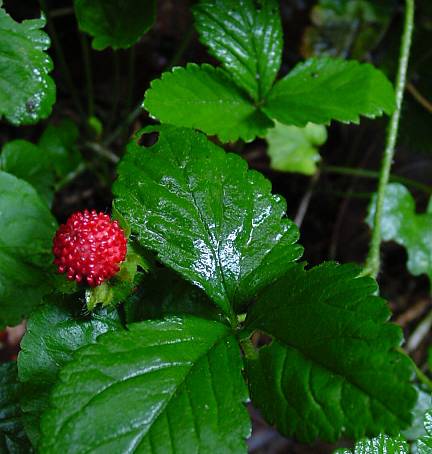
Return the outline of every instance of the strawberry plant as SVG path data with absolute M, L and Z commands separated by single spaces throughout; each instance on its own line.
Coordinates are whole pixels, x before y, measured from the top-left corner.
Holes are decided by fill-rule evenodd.
M 403 10 L 387 3 L 381 9 L 368 2 L 314 2 L 315 17 L 305 35 L 310 55 L 305 60 L 287 58 L 290 42 L 285 38 L 287 6 L 276 0 L 199 0 L 188 8 L 161 1 L 76 1 L 60 10 L 41 0 L 41 18 L 18 21 L 0 1 L 0 110 L 7 138 L 0 153 L 0 330 L 25 322 L 26 327 L 17 361 L 0 363 L 0 451 L 7 453 L 243 453 L 252 448 L 251 434 L 256 428 L 256 412 L 283 437 L 303 443 L 348 441 L 351 445 L 336 452 L 409 452 L 410 444 L 423 454 L 431 450 L 431 380 L 404 349 L 404 336 L 376 282 L 379 271 L 381 241 L 394 240 L 408 250 L 408 271 L 431 277 L 431 208 L 418 215 L 412 195 L 401 183 L 417 184 L 406 178 L 390 183 L 408 70 L 414 24 L 414 1 L 406 0 Z M 300 228 L 320 173 L 326 173 L 325 154 L 317 149 L 334 146 L 334 128 L 367 121 L 386 115 L 390 117 L 376 192 L 365 217 L 372 231 L 366 261 L 355 264 L 309 259 L 308 240 L 304 248 Z M 194 24 L 172 59 L 150 74 L 148 83 L 139 87 L 139 104 L 133 109 L 139 45 L 150 42 L 159 13 L 173 16 L 184 8 Z M 377 28 L 388 26 L 392 14 L 405 17 L 394 71 L 363 57 L 380 43 L 377 31 L 370 37 L 363 22 L 352 42 L 354 59 L 346 57 L 336 35 L 320 46 L 332 24 L 347 28 L 353 16 Z M 267 143 L 272 170 L 312 176 L 294 221 L 288 213 L 293 202 L 273 190 L 268 171 L 259 172 L 247 155 Z M 83 67 L 78 74 L 70 72 L 66 41 L 57 22 L 66 16 L 79 36 Z M 103 93 L 94 83 L 94 72 L 112 56 L 115 88 Z M 200 42 L 199 58 L 180 65 L 196 32 Z M 121 71 L 127 58 L 126 88 L 121 84 Z M 348 173 L 346 168 L 327 165 L 328 172 Z

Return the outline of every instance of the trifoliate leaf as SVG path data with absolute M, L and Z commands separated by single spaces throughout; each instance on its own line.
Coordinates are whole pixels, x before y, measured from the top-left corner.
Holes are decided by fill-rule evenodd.
M 81 30 L 90 34 L 93 38 L 92 45 L 94 49 L 101 50 L 111 46 L 114 49 L 127 48 L 136 43 L 142 36 L 152 26 L 155 19 L 156 11 L 156 0 L 74 0 L 75 10 L 79 26 Z
M 250 433 L 250 421 L 244 404 L 248 397 L 242 374 L 242 361 L 238 344 L 231 330 L 218 322 L 191 317 L 169 319 L 129 324 L 128 331 L 108 333 L 98 338 L 97 343 L 79 350 L 74 360 L 60 372 L 60 381 L 52 395 L 53 407 L 43 417 L 41 450 L 44 454 L 96 452 L 125 453 L 164 453 L 189 454 L 194 452 L 211 453 L 247 453 L 245 439 Z
M 383 211 L 381 223 L 381 231 L 383 240 L 388 241 L 392 240 L 403 246 L 407 250 L 408 256 L 407 266 L 410 273 L 416 276 L 422 274 L 426 274 L 432 281 L 432 211 L 424 213 L 418 214 L 416 212 L 414 199 L 406 188 L 402 184 L 393 183 L 386 186 Z M 376 198 L 374 197 L 371 203 L 367 220 L 369 226 L 373 226 L 373 221 L 375 210 Z
M 0 155 L 0 169 L 28 182 L 36 189 L 39 194 L 46 202 L 48 206 L 51 206 L 54 190 L 54 173 L 52 167 L 52 162 L 48 155 L 43 152 L 39 147 L 25 140 L 15 140 L 5 144 Z
M 248 302 L 261 289 L 283 274 L 302 253 L 302 248 L 294 243 L 298 240 L 298 230 L 294 223 L 285 217 L 286 204 L 284 199 L 271 193 L 271 183 L 257 172 L 248 171 L 246 162 L 237 155 L 226 153 L 201 134 L 190 130 L 165 126 L 160 128 L 159 141 L 151 148 L 144 148 L 133 142 L 118 168 L 119 176 L 113 188 L 116 207 L 129 222 L 141 245 L 157 252 L 161 261 L 204 290 L 209 296 L 225 313 L 232 316 L 233 306 Z
M 0 452 L 3 454 L 31 454 L 33 451 L 29 441 L 25 433 L 22 421 L 22 414 L 19 402 L 22 387 L 18 380 L 16 362 L 10 362 L 8 363 L 0 364 Z
M 424 425 L 427 433 L 428 434 L 418 440 L 416 444 L 418 454 L 432 454 L 432 410 L 425 413 L 425 418 Z
M 285 77 L 276 83 L 270 92 L 263 110 L 269 117 L 285 124 L 303 127 L 309 122 L 320 124 L 329 124 L 331 120 L 358 123 L 361 115 L 372 118 L 385 114 L 391 114 L 395 107 L 395 101 L 394 92 L 391 84 L 383 73 L 369 64 L 361 64 L 356 61 L 348 61 L 326 57 L 310 59 L 298 65 Z
M 49 116 L 53 104 L 55 100 L 55 85 L 49 74 L 53 67 L 52 61 L 46 52 L 50 44 L 49 36 L 41 30 L 45 25 L 45 18 L 26 20 L 20 23 L 15 22 L 0 5 L 0 72 L 2 76 L 0 83 L 0 117 L 4 116 L 8 121 L 15 125 L 32 124 Z
M 43 296 L 50 292 L 50 283 L 47 277 L 49 268 L 52 262 L 52 239 L 57 227 L 56 222 L 45 203 L 28 183 L 4 172 L 0 172 L 0 329 L 6 325 L 16 325 L 36 306 L 41 302 Z
M 263 99 L 269 91 L 280 68 L 283 40 L 278 0 L 201 0 L 193 10 L 197 28 L 202 42 L 209 47 L 209 53 L 220 60 L 235 82 L 247 92 L 256 101 Z
M 246 322 L 249 329 L 262 331 L 273 338 L 272 343 L 259 349 L 257 358 L 248 360 L 247 368 L 252 400 L 269 422 L 276 425 L 281 433 L 306 441 L 321 439 L 332 441 L 344 436 L 356 439 L 369 435 L 374 436 L 380 433 L 396 434 L 411 422 L 411 410 L 416 400 L 416 392 L 410 383 L 413 370 L 410 358 L 395 350 L 401 344 L 402 334 L 400 327 L 386 322 L 391 313 L 385 301 L 375 295 L 377 287 L 375 281 L 368 277 L 359 277 L 360 269 L 355 266 L 328 263 L 307 271 L 298 266 L 262 293 L 248 315 Z
M 335 451 L 334 454 L 409 454 L 409 447 L 407 442 L 400 436 L 393 438 L 386 435 L 380 435 L 375 438 L 362 440 L 356 443 L 353 450 L 347 449 L 340 449 Z
M 178 126 L 199 129 L 209 135 L 217 135 L 222 142 L 235 141 L 240 138 L 246 141 L 252 141 L 256 136 L 265 137 L 267 129 L 273 125 L 272 121 L 254 106 L 252 102 L 234 83 L 223 70 L 215 68 L 206 64 L 199 66 L 195 64 L 188 64 L 185 68 L 177 67 L 171 72 L 163 73 L 161 79 L 154 80 L 145 95 L 144 106 L 151 114 L 162 122 Z
M 327 139 L 327 132 L 325 126 L 309 123 L 303 128 L 276 123 L 275 128 L 269 130 L 267 137 L 268 147 L 268 152 L 271 162 L 271 168 L 281 171 L 288 172 L 295 172 L 307 175 L 313 175 L 317 169 L 317 164 L 320 159 L 320 155 L 318 151 L 318 147 L 324 144 Z
M 99 335 L 111 330 L 121 330 L 122 326 L 120 322 L 116 311 L 102 310 L 86 317 L 78 315 L 81 306 L 75 299 L 70 302 L 64 301 L 59 305 L 50 304 L 42 307 L 35 311 L 28 320 L 26 333 L 21 343 L 21 351 L 18 358 L 19 378 L 25 387 L 21 397 L 21 405 L 26 417 L 26 428 L 35 446 L 39 436 L 39 423 L 41 414 L 48 406 L 50 392 L 57 380 L 60 368 L 72 360 L 73 353 L 80 348 L 94 342 Z

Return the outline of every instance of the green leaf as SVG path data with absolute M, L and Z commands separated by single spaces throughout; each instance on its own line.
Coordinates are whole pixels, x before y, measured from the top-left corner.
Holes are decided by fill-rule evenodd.
M 329 124 L 331 120 L 358 123 L 361 115 L 372 118 L 385 114 L 391 114 L 395 107 L 395 101 L 394 92 L 391 84 L 382 72 L 376 69 L 371 64 L 361 64 L 354 60 L 348 61 L 323 57 L 310 59 L 298 65 L 284 78 L 276 83 L 270 93 L 263 109 L 268 116 L 285 124 L 303 127 L 309 122 L 320 124 Z
M 45 130 L 39 140 L 38 146 L 47 156 L 50 161 L 53 168 L 58 179 L 62 179 L 75 170 L 82 162 L 82 157 L 77 147 L 77 142 L 79 135 L 79 131 L 76 125 L 70 119 L 65 119 L 57 125 L 50 124 Z
M 271 336 L 273 341 L 259 350 L 256 358 L 249 359 L 247 367 L 252 400 L 269 422 L 276 425 L 281 433 L 306 441 L 321 439 L 333 441 L 343 436 L 358 439 L 366 435 L 374 436 L 380 432 L 394 434 L 410 424 L 411 410 L 416 400 L 416 392 L 410 383 L 413 370 L 411 359 L 395 350 L 402 342 L 402 332 L 399 326 L 387 323 L 390 311 L 385 301 L 375 295 L 377 288 L 375 281 L 368 277 L 359 277 L 360 269 L 352 265 L 340 266 L 334 263 L 327 263 L 307 271 L 298 266 L 294 268 L 283 278 L 263 292 L 249 313 L 246 322 L 249 329 L 262 331 Z
M 55 84 L 48 74 L 52 70 L 53 66 L 51 59 L 44 51 L 48 49 L 50 42 L 48 35 L 40 29 L 45 26 L 45 18 L 26 20 L 20 23 L 14 21 L 0 5 L 0 117 L 4 116 L 8 121 L 15 125 L 32 124 L 50 115 L 55 98 Z
M 211 302 L 203 291 L 199 288 L 182 279 L 175 273 L 167 269 L 158 269 L 144 278 L 141 284 L 139 291 L 130 298 L 125 305 L 126 315 L 126 319 L 128 323 L 150 319 L 159 319 L 169 315 L 190 314 L 204 318 L 208 318 L 222 321 L 223 319 L 217 309 Z
M 318 147 L 324 144 L 327 139 L 327 132 L 325 126 L 308 123 L 303 129 L 295 126 L 287 126 L 277 122 L 275 128 L 269 130 L 267 137 L 268 147 L 268 152 L 271 162 L 271 168 L 281 171 L 288 172 L 295 172 L 307 175 L 311 175 L 315 174 L 320 157 Z
M 432 410 L 425 413 L 425 420 L 424 425 L 427 433 L 428 434 L 418 440 L 416 444 L 418 454 L 430 454 L 432 451 Z
M 33 451 L 25 433 L 22 421 L 22 414 L 19 403 L 20 393 L 22 388 L 18 380 L 16 362 L 10 362 L 8 363 L 0 364 L 0 452 L 3 454 L 31 454 Z
M 93 38 L 92 45 L 95 50 L 102 50 L 109 46 L 114 49 L 127 48 L 134 44 L 150 29 L 154 22 L 156 14 L 156 0 L 74 0 L 75 10 L 80 30 L 89 33 Z
M 379 435 L 378 437 L 371 439 L 365 439 L 356 443 L 353 450 L 347 449 L 339 449 L 334 452 L 334 454 L 409 454 L 409 447 L 406 441 L 400 436 L 393 438 L 386 435 Z
M 30 183 L 37 191 L 46 202 L 48 206 L 51 206 L 54 190 L 54 174 L 52 171 L 51 161 L 48 155 L 43 152 L 38 146 L 24 140 L 15 140 L 5 144 L 0 157 L 0 169 Z
M 47 278 L 49 268 L 52 262 L 52 239 L 57 227 L 56 222 L 45 203 L 28 183 L 4 172 L 0 172 L 0 319 L 0 329 L 6 325 L 14 325 L 20 322 L 34 307 L 40 303 L 43 296 L 50 292 L 50 284 Z
M 151 114 L 162 122 L 178 126 L 199 129 L 209 135 L 217 135 L 222 142 L 235 141 L 240 138 L 246 141 L 252 141 L 256 136 L 265 137 L 268 128 L 274 124 L 270 119 L 255 107 L 251 100 L 237 87 L 224 71 L 206 64 L 199 66 L 195 64 L 189 64 L 184 68 L 178 67 L 169 72 L 163 73 L 161 79 L 154 80 L 145 95 L 144 106 Z
M 43 306 L 34 312 L 28 320 L 26 333 L 21 343 L 21 349 L 18 359 L 19 379 L 25 386 L 21 399 L 21 406 L 26 415 L 26 427 L 31 437 L 33 444 L 37 445 L 40 415 L 48 406 L 50 392 L 57 380 L 60 369 L 72 360 L 72 356 L 75 351 L 84 346 L 93 343 L 99 335 L 111 330 L 121 330 L 122 326 L 120 322 L 116 311 L 109 312 L 104 310 L 86 317 L 80 316 L 81 304 L 75 299 L 64 300 L 58 305 L 51 304 Z
M 401 184 L 393 183 L 386 186 L 381 226 L 382 240 L 387 241 L 393 240 L 407 249 L 408 257 L 407 267 L 410 273 L 416 276 L 422 274 L 426 274 L 432 281 L 432 212 L 417 214 L 415 208 L 415 203 L 413 198 L 407 189 Z M 367 223 L 372 227 L 375 210 L 376 197 L 374 197 L 371 203 L 367 219 Z
M 248 170 L 246 162 L 237 155 L 226 153 L 199 133 L 189 130 L 163 126 L 160 130 L 159 141 L 149 149 L 132 142 L 118 169 L 119 177 L 113 188 L 116 207 L 128 221 L 142 246 L 156 251 L 161 261 L 204 290 L 215 303 L 227 314 L 232 315 L 232 306 L 250 301 L 260 289 L 266 286 L 282 275 L 302 253 L 302 247 L 295 244 L 298 238 L 298 230 L 294 223 L 285 217 L 286 203 L 280 196 L 272 195 L 270 182 L 257 172 Z
M 251 97 L 257 101 L 266 96 L 272 86 L 281 64 L 281 59 L 283 40 L 278 0 L 202 0 L 193 10 L 197 28 L 202 42 L 209 47 L 210 54 L 219 59 L 237 84 L 248 92 Z
M 250 422 L 244 403 L 249 397 L 241 374 L 242 362 L 238 344 L 231 330 L 217 322 L 192 317 L 174 318 L 130 324 L 128 331 L 108 333 L 98 338 L 97 343 L 78 351 L 73 362 L 66 366 L 60 374 L 60 381 L 52 396 L 53 407 L 42 418 L 42 438 L 41 451 L 45 454 L 64 452 L 71 454 L 87 452 L 138 453 L 165 453 L 188 454 L 193 452 L 214 453 L 246 453 L 245 439 L 250 433 Z

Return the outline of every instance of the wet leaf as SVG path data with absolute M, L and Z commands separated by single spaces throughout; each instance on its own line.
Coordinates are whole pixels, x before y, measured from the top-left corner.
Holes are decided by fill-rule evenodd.
M 348 61 L 326 57 L 310 59 L 298 65 L 285 77 L 274 85 L 263 108 L 264 112 L 271 118 L 285 124 L 303 127 L 309 122 L 320 124 L 329 124 L 331 120 L 335 120 L 347 123 L 359 123 L 361 115 L 372 118 L 385 114 L 391 114 L 395 107 L 394 91 L 391 84 L 382 72 L 368 64 L 361 64 L 355 60 Z
M 185 129 L 164 126 L 159 129 L 159 141 L 151 148 L 144 148 L 135 143 L 131 144 L 118 169 L 119 177 L 113 188 L 116 207 L 129 222 L 132 230 L 143 247 L 156 251 L 161 261 L 204 290 L 213 301 L 227 314 L 232 316 L 233 306 L 249 302 L 260 289 L 268 285 L 284 273 L 302 253 L 302 248 L 295 244 L 298 238 L 298 231 L 294 223 L 285 217 L 286 203 L 280 196 L 272 195 L 270 182 L 257 172 L 248 171 L 246 162 L 237 155 L 226 153 L 200 133 Z
M 256 101 L 264 98 L 272 86 L 281 64 L 283 40 L 278 0 L 201 0 L 193 10 L 197 28 L 202 42 L 208 46 L 210 54 L 220 60 L 237 85 L 245 90 Z
M 323 145 L 327 139 L 327 131 L 325 126 L 309 123 L 303 128 L 276 123 L 275 128 L 269 130 L 267 137 L 268 147 L 268 152 L 271 162 L 271 168 L 281 171 L 288 172 L 295 172 L 307 175 L 313 175 L 317 169 L 317 164 L 320 160 L 320 155 L 318 150 L 319 146 Z
M 49 48 L 50 42 L 48 35 L 42 29 L 45 25 L 45 18 L 26 20 L 20 23 L 14 21 L 1 6 L 0 1 L 0 72 L 2 76 L 0 84 L 0 117 L 3 116 L 14 125 L 31 124 L 49 116 L 55 99 L 55 85 L 49 74 L 53 67 L 52 61 L 45 51 Z
M 160 452 L 187 454 L 194 452 L 213 453 L 247 453 L 245 439 L 250 433 L 250 422 L 244 403 L 248 399 L 247 390 L 242 377 L 242 361 L 238 344 L 231 330 L 218 322 L 191 317 L 172 317 L 164 320 L 148 321 L 129 325 L 128 331 L 108 333 L 98 338 L 97 343 L 78 350 L 73 361 L 60 372 L 60 382 L 56 387 L 52 396 L 53 407 L 43 416 L 41 452 L 45 454 L 64 452 L 80 454 L 85 451 L 100 451 L 116 453 L 133 452 L 153 453 Z
M 425 420 L 424 424 L 427 435 L 419 439 L 416 444 L 418 454 L 430 454 L 432 451 L 432 409 L 425 414 Z
M 371 439 L 365 439 L 356 443 L 353 450 L 347 449 L 339 449 L 334 452 L 334 454 L 409 454 L 409 447 L 407 442 L 400 436 L 392 438 L 386 435 L 379 435 L 378 437 Z
M 298 265 L 262 293 L 248 315 L 246 323 L 249 330 L 258 330 L 272 337 L 272 343 L 259 349 L 257 357 L 247 360 L 247 372 L 252 400 L 269 423 L 275 424 L 280 432 L 290 437 L 294 436 L 303 442 L 310 442 L 318 438 L 334 442 L 342 436 L 358 439 L 367 435 L 375 436 L 379 433 L 397 434 L 400 429 L 409 426 L 411 419 L 411 410 L 416 400 L 416 391 L 410 383 L 413 371 L 411 359 L 396 350 L 402 339 L 402 330 L 396 325 L 388 323 L 390 311 L 385 301 L 375 295 L 377 286 L 373 279 L 359 276 L 361 270 L 356 266 L 327 263 L 307 271 Z
M 251 141 L 257 136 L 263 137 L 269 127 L 273 126 L 273 122 L 257 109 L 252 102 L 234 83 L 228 76 L 226 72 L 206 64 L 199 66 L 195 64 L 189 64 L 184 68 L 176 68 L 171 72 L 163 73 L 161 79 L 154 80 L 145 95 L 144 106 L 151 114 L 162 122 L 179 126 L 199 129 L 210 135 L 216 135 L 224 142 L 242 140 Z

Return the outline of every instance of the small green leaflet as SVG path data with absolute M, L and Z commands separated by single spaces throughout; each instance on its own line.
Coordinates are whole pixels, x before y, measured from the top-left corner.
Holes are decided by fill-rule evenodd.
M 357 439 L 382 432 L 393 434 L 410 425 L 412 408 L 416 400 L 416 391 L 410 383 L 413 370 L 411 359 L 395 350 L 402 340 L 402 331 L 398 326 L 388 323 L 390 311 L 385 301 L 375 295 L 377 285 L 373 279 L 359 276 L 361 270 L 356 266 L 327 263 L 306 272 L 302 266 L 297 266 L 261 294 L 249 313 L 246 322 L 248 329 L 262 331 L 273 338 L 272 343 L 259 349 L 257 357 L 247 360 L 247 372 L 252 400 L 269 422 L 276 425 L 281 433 L 309 443 L 318 438 L 334 442 L 342 436 Z
M 49 74 L 53 67 L 52 61 L 46 52 L 50 44 L 49 36 L 42 29 L 45 25 L 45 18 L 26 20 L 20 23 L 14 21 L 1 6 L 2 2 L 0 2 L 0 72 L 2 76 L 0 82 L 0 119 L 3 115 L 13 125 L 32 124 L 49 116 L 55 99 L 55 85 Z
M 0 452 L 3 454 L 31 454 L 33 451 L 25 433 L 22 418 L 22 412 L 19 404 L 19 400 L 22 388 L 18 380 L 16 362 L 0 363 Z
M 36 306 L 41 303 L 42 297 L 51 291 L 51 286 L 48 278 L 50 266 L 52 262 L 52 239 L 57 228 L 57 224 L 45 203 L 28 183 L 0 170 L 0 317 L 0 329 L 6 325 L 16 325 Z
M 302 247 L 295 244 L 298 238 L 298 230 L 294 223 L 285 217 L 286 203 L 282 197 L 271 194 L 271 183 L 257 172 L 248 171 L 246 162 L 237 155 L 228 154 L 208 140 L 204 135 L 192 130 L 163 126 L 159 129 L 159 141 L 151 148 L 143 148 L 133 141 L 118 168 L 119 176 L 113 188 L 116 209 L 126 218 L 138 240 L 143 247 L 156 251 L 161 261 L 204 290 L 213 301 L 229 316 L 233 317 L 233 306 L 249 302 L 260 289 L 270 284 L 289 269 L 293 262 L 302 255 Z
M 309 123 L 303 128 L 276 123 L 275 127 L 269 130 L 267 137 L 268 147 L 268 152 L 271 162 L 271 167 L 275 170 L 286 172 L 295 172 L 307 175 L 313 175 L 317 169 L 317 164 L 321 158 L 317 148 L 327 141 L 327 131 L 325 126 Z
M 76 14 L 79 26 L 81 30 L 90 34 L 93 38 L 92 47 L 97 50 L 102 50 L 108 47 L 112 47 L 113 49 L 128 48 L 137 42 L 151 27 L 155 19 L 156 11 L 156 0 L 74 0 Z
M 407 250 L 408 256 L 407 266 L 410 273 L 416 276 L 422 274 L 426 274 L 432 282 L 432 205 L 430 204 L 427 213 L 417 214 L 415 208 L 415 201 L 407 189 L 401 184 L 393 183 L 387 185 L 385 195 L 381 227 L 382 236 L 383 240 L 388 241 L 392 240 L 403 246 Z M 371 203 L 367 220 L 368 225 L 373 226 L 373 219 L 375 211 L 376 197 L 374 197 Z
M 340 59 L 323 57 L 310 59 L 298 65 L 285 77 L 274 85 L 262 110 L 271 118 L 285 124 L 303 127 L 309 122 L 320 124 L 328 124 L 333 120 L 349 123 L 359 123 L 360 115 L 372 118 L 385 114 L 391 114 L 395 107 L 395 100 L 393 87 L 383 73 L 369 64 L 361 64 L 356 61 L 347 61 Z
M 29 434 L 34 445 L 36 445 L 39 435 L 39 420 L 42 413 L 48 406 L 50 391 L 56 382 L 60 368 L 72 360 L 73 352 L 84 346 L 94 342 L 99 335 L 112 330 L 121 330 L 122 326 L 120 322 L 116 311 L 101 310 L 86 317 L 71 313 L 74 308 L 76 313 L 82 309 L 76 298 L 72 297 L 70 302 L 57 296 L 51 298 L 48 304 L 36 310 L 29 318 L 25 335 L 21 343 L 21 351 L 18 358 L 19 379 L 25 385 L 20 397 L 21 405 L 26 417 L 26 429 Z
M 129 325 L 127 331 L 108 333 L 99 337 L 96 344 L 80 349 L 72 362 L 60 372 L 60 381 L 52 395 L 52 408 L 43 416 L 41 451 L 45 454 L 96 452 L 123 453 L 165 453 L 188 454 L 196 452 L 209 453 L 247 453 L 245 440 L 250 434 L 250 420 L 244 404 L 248 399 L 247 389 L 242 376 L 242 359 L 237 341 L 229 328 L 217 322 L 191 317 L 173 317 L 162 320 L 143 322 Z
M 393 438 L 386 435 L 379 435 L 378 437 L 371 439 L 365 439 L 356 443 L 353 450 L 347 449 L 339 449 L 334 452 L 334 454 L 409 454 L 409 447 L 407 442 L 401 437 Z
M 256 101 L 263 99 L 271 88 L 281 65 L 281 60 L 283 40 L 278 0 L 201 0 L 193 9 L 196 25 L 201 41 L 209 47 L 209 53 L 221 61 L 224 67 L 238 86 L 242 88 Z
M 145 95 L 143 107 L 162 122 L 179 126 L 199 129 L 209 135 L 217 135 L 224 142 L 235 141 L 240 138 L 245 141 L 252 141 L 256 136 L 265 137 L 268 128 L 273 126 L 273 122 L 253 105 L 252 100 L 237 87 L 224 70 L 218 69 L 206 64 L 199 66 L 195 64 L 188 64 L 185 68 L 175 67 L 172 72 L 163 73 L 161 79 L 154 80 Z

